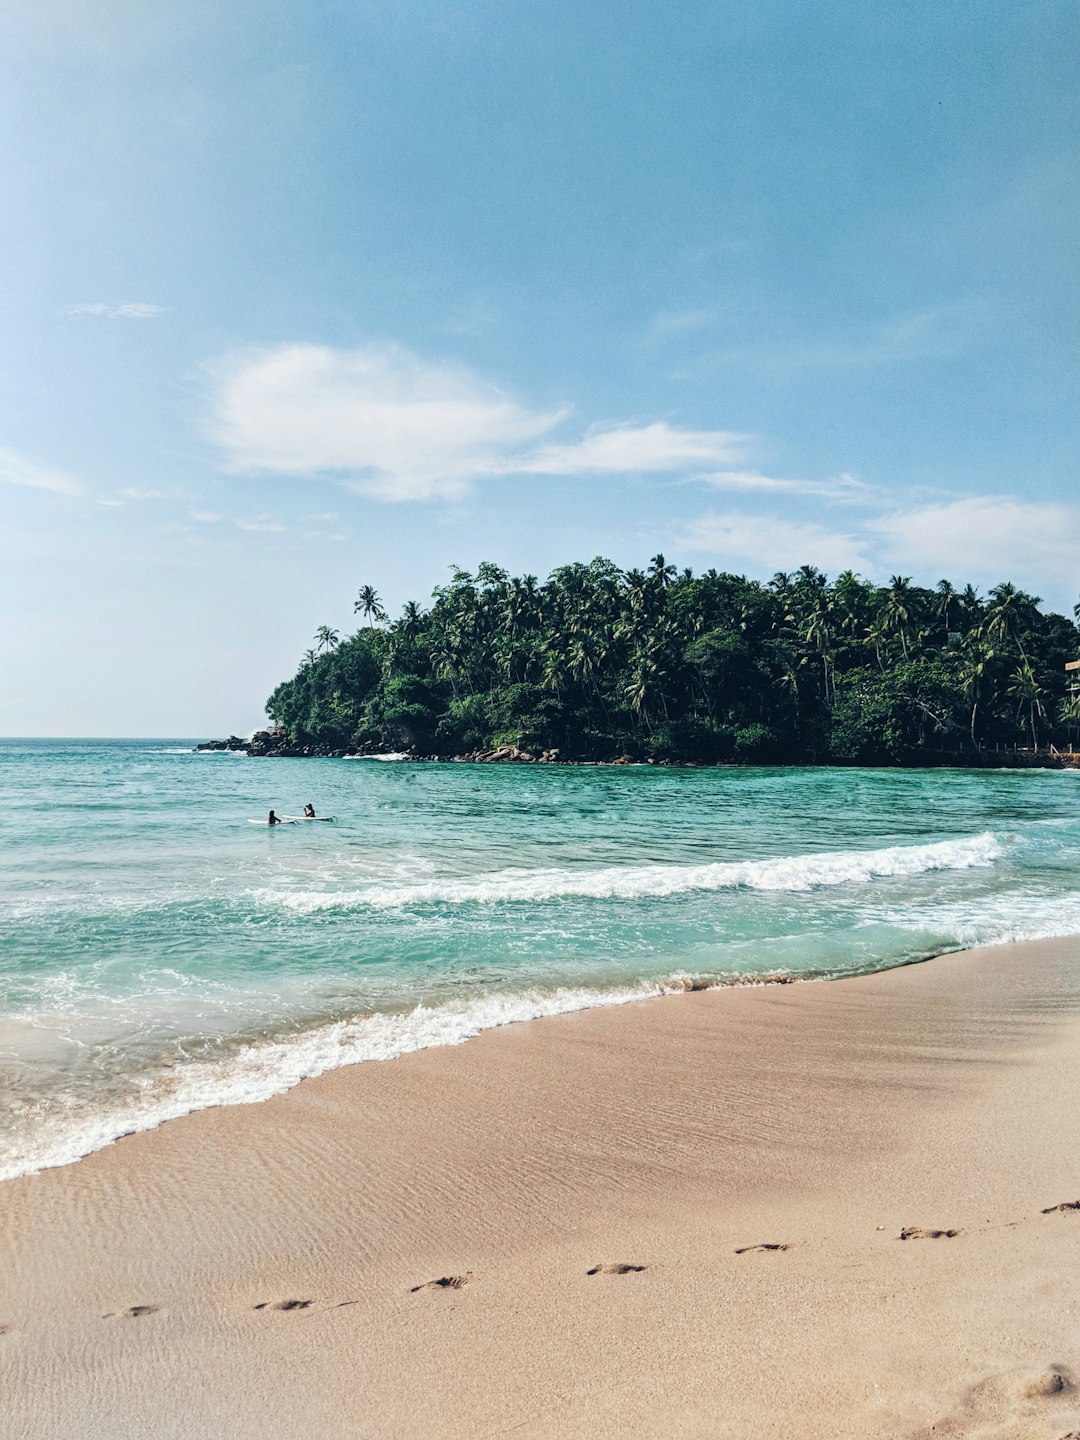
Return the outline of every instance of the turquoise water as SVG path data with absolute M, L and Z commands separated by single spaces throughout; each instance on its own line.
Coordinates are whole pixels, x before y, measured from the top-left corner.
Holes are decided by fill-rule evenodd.
M 900 964 L 948 947 L 1080 931 L 1080 774 L 1055 772 L 505 767 L 336 760 L 253 760 L 229 753 L 191 754 L 191 741 L 0 741 L 0 1057 L 9 1104 L 0 1121 L 0 1176 L 75 1159 L 121 1134 L 209 1104 L 259 1099 L 332 1066 L 460 1040 L 506 1021 L 657 993 L 684 976 L 761 977 L 777 971 L 823 976 Z M 270 808 L 298 815 L 308 799 L 337 823 L 252 826 Z

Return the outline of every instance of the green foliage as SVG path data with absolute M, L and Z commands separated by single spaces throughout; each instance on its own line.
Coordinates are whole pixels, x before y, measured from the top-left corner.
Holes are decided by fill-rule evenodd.
M 678 573 L 658 554 L 645 569 L 620 570 L 605 558 L 559 567 L 545 583 L 483 562 L 474 575 L 455 566 L 428 610 L 411 601 L 388 627 L 374 587 L 361 586 L 355 608 L 367 624 L 345 641 L 324 625 L 293 678 L 275 688 L 266 712 L 296 740 L 336 748 L 364 744 L 453 756 L 508 743 L 536 752 L 557 748 L 565 758 L 611 759 L 619 755 L 701 763 L 817 760 L 909 764 L 991 746 L 1044 745 L 1077 733 L 1077 706 L 1068 700 L 1064 662 L 1080 654 L 1080 632 L 1070 618 L 1041 612 L 1039 600 L 1004 582 L 982 600 L 971 586 L 959 590 L 946 580 L 926 590 L 900 575 L 879 587 L 848 571 L 830 580 L 811 565 L 762 583 L 715 571 Z

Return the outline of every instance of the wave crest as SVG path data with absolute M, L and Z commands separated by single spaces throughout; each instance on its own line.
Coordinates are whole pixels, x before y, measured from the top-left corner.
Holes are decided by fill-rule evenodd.
M 743 889 L 779 892 L 798 892 L 892 877 L 991 866 L 1005 851 L 1000 841 L 989 831 L 975 837 L 912 846 L 893 846 L 875 850 L 824 852 L 741 862 L 721 862 L 689 866 L 677 865 L 615 866 L 586 871 L 559 869 L 524 871 L 510 869 L 487 876 L 385 885 L 371 884 L 351 891 L 256 891 L 256 898 L 302 913 L 336 909 L 403 909 L 418 906 L 541 902 L 567 898 L 622 900 L 669 897 L 691 892 Z

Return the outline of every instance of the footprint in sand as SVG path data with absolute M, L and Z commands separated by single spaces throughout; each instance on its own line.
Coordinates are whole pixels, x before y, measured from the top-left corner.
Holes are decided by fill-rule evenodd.
M 948 1238 L 954 1238 L 962 1234 L 963 1230 L 959 1228 L 949 1229 L 926 1229 L 915 1226 L 903 1227 L 898 1238 L 904 1240 L 929 1238 L 933 1239 Z
M 734 1251 L 738 1255 L 757 1252 L 780 1252 L 787 1251 L 793 1248 L 792 1243 L 788 1242 L 777 1243 L 773 1242 L 766 1242 L 738 1248 Z
M 471 1277 L 471 1272 L 464 1275 L 451 1275 L 440 1277 L 412 1287 L 410 1293 L 416 1293 L 427 1290 L 435 1290 L 460 1289 L 468 1283 Z
M 285 1299 L 275 1302 L 262 1302 L 254 1306 L 255 1311 L 269 1309 L 286 1312 L 306 1309 L 315 1302 L 310 1299 Z
M 1050 1436 L 1054 1433 L 1047 1418 L 1058 1405 L 1073 1406 L 1075 1383 L 1071 1369 L 1060 1362 L 1049 1362 L 1040 1374 L 1027 1374 L 1014 1370 L 984 1377 L 966 1389 L 952 1412 L 939 1417 L 934 1424 L 917 1432 L 918 1440 L 970 1440 L 971 1436 L 1001 1433 L 996 1422 L 1007 1413 L 1018 1426 L 1008 1432 L 1014 1434 Z M 1080 1431 L 1074 1429 L 1058 1436 L 1058 1440 L 1080 1440 Z
M 1072 1211 L 1080 1211 L 1080 1200 L 1069 1202 L 1063 1202 L 1046 1208 L 1041 1211 L 1042 1214 L 1064 1213 Z
M 134 1305 L 117 1312 L 110 1312 L 102 1318 L 137 1318 L 158 1312 L 161 1307 L 154 1305 Z
M 622 1263 L 613 1263 L 611 1264 L 598 1264 L 586 1271 L 587 1275 L 591 1276 L 599 1274 L 622 1275 L 642 1272 L 649 1267 L 640 1264 Z
M 1028 1381 L 1021 1389 L 1022 1398 L 1037 1399 L 1050 1397 L 1062 1394 L 1073 1389 L 1073 1382 L 1070 1374 L 1063 1366 L 1051 1365 L 1044 1373 Z

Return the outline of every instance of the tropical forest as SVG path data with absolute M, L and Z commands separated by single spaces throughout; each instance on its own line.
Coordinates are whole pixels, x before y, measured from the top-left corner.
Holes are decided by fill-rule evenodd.
M 322 753 L 394 751 L 438 758 L 511 753 L 514 758 L 693 763 L 975 763 L 993 753 L 1068 749 L 1080 739 L 1080 671 L 1065 669 L 1080 653 L 1080 604 L 1071 618 L 1044 610 L 1040 599 L 1005 581 L 984 594 L 943 580 L 927 589 L 900 575 L 879 586 L 848 570 L 831 579 L 811 565 L 763 582 L 728 573 L 679 571 L 658 554 L 646 568 L 623 570 L 605 558 L 558 567 L 545 582 L 483 562 L 473 574 L 456 567 L 427 607 L 412 601 L 391 621 L 374 587 L 365 584 L 355 602 L 359 629 L 348 637 L 321 626 L 294 676 L 273 690 L 266 712 L 290 741 Z

